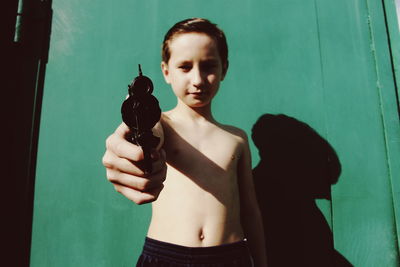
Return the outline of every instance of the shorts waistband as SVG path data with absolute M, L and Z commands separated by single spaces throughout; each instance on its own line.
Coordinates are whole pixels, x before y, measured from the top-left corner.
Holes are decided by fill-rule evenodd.
M 150 256 L 161 257 L 161 258 L 170 259 L 179 262 L 185 262 L 193 260 L 202 261 L 212 261 L 230 258 L 236 258 L 241 257 L 249 253 L 246 240 L 242 240 L 237 242 L 219 245 L 218 246 L 200 247 L 188 247 L 170 243 L 161 241 L 146 237 L 143 249 L 143 254 Z

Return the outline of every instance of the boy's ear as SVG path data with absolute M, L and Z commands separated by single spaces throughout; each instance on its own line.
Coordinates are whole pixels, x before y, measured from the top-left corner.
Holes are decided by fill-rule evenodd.
M 167 84 L 170 84 L 169 73 L 168 64 L 163 61 L 161 63 L 161 69 L 165 80 Z
M 223 81 L 226 75 L 229 65 L 229 61 L 228 61 L 224 64 L 223 69 L 223 71 L 221 81 Z

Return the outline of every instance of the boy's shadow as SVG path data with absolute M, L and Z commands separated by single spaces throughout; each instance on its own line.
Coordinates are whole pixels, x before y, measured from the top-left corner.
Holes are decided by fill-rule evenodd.
M 263 114 L 252 128 L 252 139 L 259 150 L 260 162 L 253 170 L 255 187 L 264 223 L 266 246 L 269 267 L 285 266 L 352 266 L 333 246 L 333 236 L 328 224 L 323 215 L 316 205 L 315 199 L 331 199 L 330 185 L 337 183 L 341 170 L 341 165 L 333 147 L 308 125 L 285 115 L 279 115 Z

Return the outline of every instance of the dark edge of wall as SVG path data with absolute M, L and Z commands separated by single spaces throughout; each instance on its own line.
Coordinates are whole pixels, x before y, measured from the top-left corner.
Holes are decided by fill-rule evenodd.
M 6 95 L 3 99 L 3 105 L 7 108 L 4 114 L 6 121 L 5 131 L 8 136 L 3 145 L 3 151 L 7 154 L 5 182 L 2 186 L 5 198 L 3 202 L 5 214 L 4 219 L 6 223 L 5 229 L 6 233 L 3 243 L 5 248 L 3 262 L 9 263 L 13 266 L 29 266 L 31 241 L 34 191 L 37 149 L 43 88 L 49 44 L 52 12 L 51 8 L 52 0 L 36 0 L 32 1 L 26 0 L 14 0 L 7 3 L 10 8 L 5 11 L 6 23 L 6 43 L 3 51 L 6 55 L 3 68 L 7 70 L 5 74 Z

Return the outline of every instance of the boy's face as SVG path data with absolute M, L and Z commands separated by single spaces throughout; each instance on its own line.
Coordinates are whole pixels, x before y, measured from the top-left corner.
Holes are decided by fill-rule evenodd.
M 220 84 L 224 77 L 224 73 L 216 42 L 212 38 L 205 34 L 201 33 L 186 33 L 175 36 L 169 44 L 170 58 L 168 62 L 162 62 L 162 69 L 166 82 L 170 84 L 175 94 L 180 101 L 191 107 L 202 107 L 208 105 L 217 92 Z

